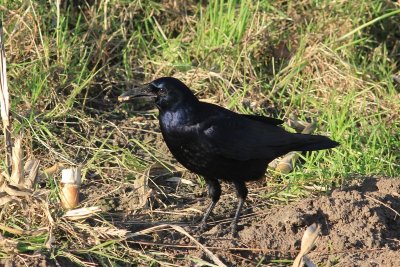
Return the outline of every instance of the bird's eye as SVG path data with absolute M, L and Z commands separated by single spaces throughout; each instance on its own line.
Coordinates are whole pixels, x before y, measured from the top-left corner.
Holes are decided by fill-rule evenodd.
M 158 91 L 159 88 L 153 84 L 150 84 L 149 86 L 151 90 L 151 91 L 156 92 L 154 91 Z

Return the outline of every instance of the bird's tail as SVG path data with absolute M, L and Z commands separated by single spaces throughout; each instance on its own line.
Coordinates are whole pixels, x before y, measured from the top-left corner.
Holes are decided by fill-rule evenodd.
M 326 149 L 333 148 L 339 145 L 339 143 L 330 139 L 329 137 L 319 135 L 297 134 L 296 134 L 298 138 L 298 142 L 296 142 L 296 148 L 293 150 L 300 151 L 308 151 L 321 150 Z

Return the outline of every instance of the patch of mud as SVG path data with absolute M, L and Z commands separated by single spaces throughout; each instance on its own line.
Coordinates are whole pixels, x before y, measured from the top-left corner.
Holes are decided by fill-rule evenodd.
M 311 197 L 288 205 L 268 208 L 266 203 L 262 214 L 244 217 L 241 221 L 243 229 L 239 233 L 239 238 L 233 240 L 230 234 L 221 236 L 222 230 L 230 223 L 226 219 L 223 224 L 219 223 L 200 236 L 195 235 L 200 241 L 229 266 L 266 266 L 275 260 L 288 259 L 294 259 L 299 251 L 301 238 L 306 228 L 316 222 L 320 228 L 320 235 L 315 244 L 315 248 L 308 256 L 314 263 L 326 266 L 400 266 L 400 215 L 400 179 L 383 179 L 368 178 L 359 182 L 355 182 L 344 189 L 336 189 L 328 196 Z M 209 261 L 203 252 L 194 248 L 188 249 L 178 248 L 181 244 L 190 245 L 190 241 L 178 234 L 161 234 L 154 240 L 159 243 L 177 244 L 176 251 L 166 248 L 169 253 L 195 255 Z M 211 217 L 221 219 L 227 217 L 231 210 L 216 209 L 216 213 Z M 175 219 L 178 223 L 180 219 L 178 215 Z M 156 247 L 161 250 L 166 247 Z M 222 201 L 236 201 L 224 199 Z M 189 231 L 194 232 L 191 226 Z

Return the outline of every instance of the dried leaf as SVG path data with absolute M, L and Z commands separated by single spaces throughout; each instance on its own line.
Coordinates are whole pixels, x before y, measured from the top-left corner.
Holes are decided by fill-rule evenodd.
M 302 241 L 301 244 L 301 251 L 305 252 L 304 253 L 304 255 L 308 253 L 312 248 L 317 237 L 318 237 L 319 233 L 319 226 L 314 223 L 308 227 L 303 235 Z
M 3 171 L 3 173 L 2 171 L 0 175 L 1 179 L 9 179 L 10 178 L 9 174 L 5 171 Z
M 42 172 L 40 172 L 37 178 L 38 181 L 43 180 L 48 176 L 54 175 L 55 173 L 63 169 L 64 167 L 65 166 L 61 163 L 57 163 L 52 166 L 46 169 Z
M 43 171 L 44 174 L 48 175 L 52 175 L 62 169 L 65 166 L 61 163 L 55 163 L 53 166 L 48 168 Z
M 124 229 L 120 229 L 112 227 L 93 227 L 94 231 L 98 233 L 100 235 L 107 237 L 113 237 L 124 238 L 129 232 L 128 230 Z
M 29 196 L 33 193 L 31 191 L 23 188 L 19 188 L 9 185 L 5 182 L 0 186 L 0 192 L 4 192 L 11 196 L 18 196 L 20 197 L 25 196 Z
M 28 173 L 28 175 L 25 179 L 24 184 L 25 188 L 30 189 L 34 189 L 37 180 L 38 174 L 38 170 L 40 161 L 35 159 L 31 159 L 27 161 L 24 167 L 25 174 L 26 173 Z
M 71 220 L 78 220 L 92 216 L 100 212 L 101 212 L 101 208 L 96 206 L 92 206 L 94 207 L 87 207 L 71 210 L 68 211 L 62 216 Z
M 138 193 L 139 197 L 139 205 L 142 207 L 147 205 L 149 195 L 150 187 L 149 189 L 148 173 L 146 172 L 135 180 L 134 182 L 134 186 Z
M 23 230 L 17 229 L 4 225 L 0 224 L 0 229 L 3 231 L 16 235 L 21 235 L 25 232 Z
M 284 156 L 278 163 L 275 169 L 278 172 L 282 174 L 286 174 L 290 173 L 293 169 L 295 161 L 299 158 L 299 154 L 296 152 L 290 152 Z
M 52 231 L 49 231 L 48 237 L 46 241 L 45 246 L 47 249 L 51 249 L 53 246 L 54 241 L 55 243 L 55 238 L 53 234 L 52 235 Z
M 313 266 L 312 262 L 307 258 L 303 259 L 306 254 L 311 250 L 314 245 L 315 241 L 319 234 L 319 227 L 315 223 L 313 224 L 307 228 L 303 235 L 301 243 L 301 250 L 297 257 L 296 258 L 292 266 L 293 267 L 300 267 L 306 264 L 307 266 Z M 307 264 L 308 261 L 308 265 Z
M 307 124 L 303 122 L 298 120 L 297 116 L 293 115 L 291 115 L 287 121 L 287 124 L 292 128 L 298 133 L 300 133 L 305 129 L 306 125 Z
M 7 195 L 3 193 L 4 194 L 0 196 L 0 207 L 8 203 L 9 202 L 16 200 L 16 198 L 12 196 Z

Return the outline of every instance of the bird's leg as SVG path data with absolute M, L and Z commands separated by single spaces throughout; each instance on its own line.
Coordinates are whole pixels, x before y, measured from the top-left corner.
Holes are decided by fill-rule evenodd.
M 209 216 L 214 208 L 216 204 L 219 200 L 221 195 L 221 188 L 220 184 L 217 179 L 215 179 L 205 178 L 208 188 L 208 194 L 211 198 L 212 202 L 209 205 L 207 209 L 199 226 L 199 231 L 204 231 L 204 230 L 206 226 L 206 222 Z
M 237 236 L 237 226 L 240 216 L 241 211 L 247 196 L 248 192 L 247 188 L 246 187 L 245 182 L 241 181 L 235 181 L 234 183 L 237 193 L 238 200 L 238 204 L 235 215 L 232 221 L 231 226 L 232 235 L 235 237 Z

